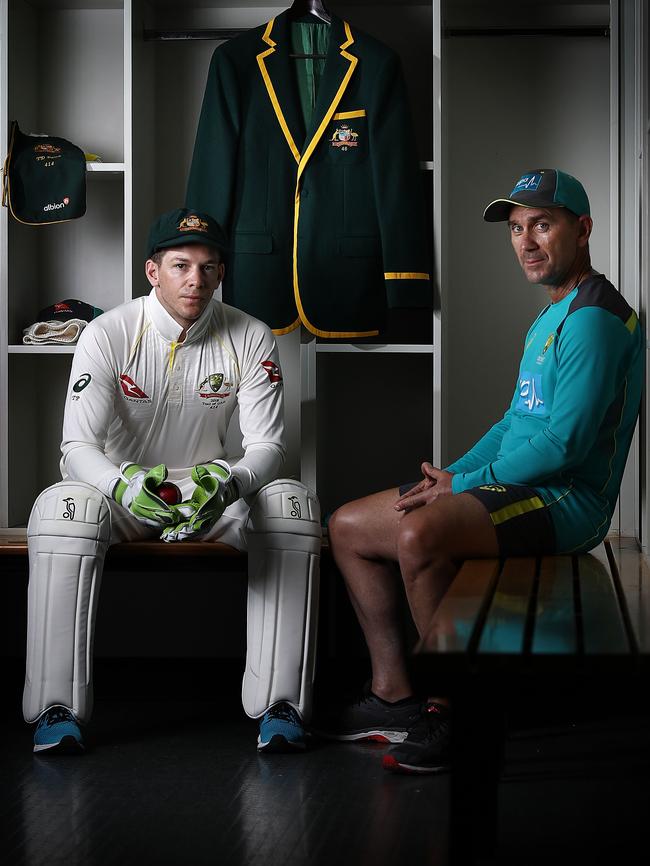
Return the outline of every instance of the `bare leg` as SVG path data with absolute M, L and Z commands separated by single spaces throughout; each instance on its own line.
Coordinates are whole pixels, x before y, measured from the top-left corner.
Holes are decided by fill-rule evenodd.
M 444 496 L 405 515 L 399 526 L 398 559 L 411 612 L 419 635 L 423 636 L 441 599 L 463 560 L 469 558 L 497 556 L 499 551 L 496 533 L 488 512 L 479 500 L 470 494 Z
M 329 524 L 333 555 L 342 574 L 367 643 L 371 659 L 373 692 L 385 700 L 394 701 L 412 694 L 412 690 L 408 675 L 399 614 L 400 578 L 396 578 L 395 565 L 399 564 L 410 608 L 419 634 L 426 629 L 436 608 L 464 558 L 498 555 L 498 545 L 495 531 L 485 507 L 470 494 L 447 495 L 405 514 L 393 510 L 399 493 L 394 488 L 347 504 L 335 512 Z
M 397 490 L 393 489 L 346 504 L 336 511 L 329 523 L 329 535 L 335 560 L 344 578 L 349 595 L 365 637 L 370 654 L 372 669 L 372 691 L 384 700 L 395 701 L 411 695 L 412 689 L 407 672 L 399 610 L 401 583 L 396 567 L 398 528 L 403 516 L 392 508 L 399 495 Z

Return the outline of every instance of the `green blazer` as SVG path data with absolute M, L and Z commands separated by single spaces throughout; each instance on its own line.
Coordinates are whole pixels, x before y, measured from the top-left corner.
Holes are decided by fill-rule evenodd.
M 290 332 L 302 322 L 313 334 L 331 338 L 372 336 L 384 325 L 387 307 L 431 307 L 432 299 L 421 180 L 400 60 L 393 50 L 332 15 L 329 47 L 311 124 L 305 129 L 290 43 L 290 21 L 286 11 L 266 24 L 217 47 L 212 58 L 197 133 L 186 198 L 187 207 L 211 213 L 229 233 L 231 246 L 223 289 L 225 301 L 264 321 L 278 334 Z

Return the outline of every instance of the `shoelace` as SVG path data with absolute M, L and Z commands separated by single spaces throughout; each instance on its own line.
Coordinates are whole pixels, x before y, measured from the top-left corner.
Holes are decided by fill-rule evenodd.
M 75 721 L 71 713 L 68 709 L 61 707 L 54 707 L 47 712 L 41 721 L 42 724 L 48 726 L 48 727 L 60 722 L 69 721 Z
M 434 740 L 438 740 L 447 733 L 449 720 L 447 713 L 443 713 L 438 705 L 434 704 L 430 704 L 425 707 L 424 717 L 428 729 L 427 734 L 430 739 Z
M 447 713 L 443 713 L 438 705 L 424 703 L 421 708 L 419 720 L 410 728 L 408 739 L 412 736 L 416 739 L 424 738 L 429 741 L 436 741 L 447 734 L 449 721 Z
M 295 724 L 299 723 L 296 712 L 290 705 L 281 703 L 274 706 L 268 710 L 266 715 L 268 719 L 272 718 L 279 719 Z

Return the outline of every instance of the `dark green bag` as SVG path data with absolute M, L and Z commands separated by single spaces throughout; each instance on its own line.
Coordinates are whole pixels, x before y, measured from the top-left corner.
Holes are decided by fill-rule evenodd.
M 2 206 L 8 206 L 15 219 L 24 224 L 41 225 L 71 220 L 84 216 L 86 209 L 86 163 L 84 151 L 66 139 L 44 135 L 27 135 L 21 132 L 16 121 L 12 121 L 8 154 L 4 164 Z

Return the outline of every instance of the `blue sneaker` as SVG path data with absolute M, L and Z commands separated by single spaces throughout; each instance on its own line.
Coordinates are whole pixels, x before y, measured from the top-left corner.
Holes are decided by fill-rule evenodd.
M 55 706 L 45 711 L 39 718 L 34 735 L 34 752 L 39 753 L 47 750 L 53 753 L 74 754 L 83 752 L 85 748 L 80 728 L 73 714 L 68 708 L 61 706 Z
M 306 749 L 305 734 L 301 717 L 291 705 L 285 702 L 279 702 L 271 707 L 264 715 L 261 721 L 257 749 L 262 752 L 291 752 Z

